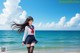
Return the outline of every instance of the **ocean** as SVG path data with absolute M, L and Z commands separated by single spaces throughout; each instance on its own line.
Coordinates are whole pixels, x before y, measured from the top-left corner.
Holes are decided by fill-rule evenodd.
M 59 31 L 53 30 L 54 31 L 50 30 L 46 31 L 47 30 L 38 30 L 37 29 L 36 34 L 35 36 L 38 41 L 39 42 L 35 45 L 35 49 L 60 49 L 58 48 L 62 49 L 60 48 L 67 50 L 76 49 L 80 50 L 80 31 L 68 31 L 64 30 L 66 31 L 61 30 L 63 31 Z M 20 34 L 18 33 L 16 32 L 18 31 L 6 30 L 0 30 L 0 47 L 4 47 L 7 48 L 8 51 L 19 50 L 26 50 L 26 45 L 24 46 L 22 46 L 22 40 L 23 34 L 24 32 Z

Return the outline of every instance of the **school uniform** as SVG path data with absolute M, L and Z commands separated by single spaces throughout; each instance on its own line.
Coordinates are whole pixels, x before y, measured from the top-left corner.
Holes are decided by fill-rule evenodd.
M 37 43 L 38 42 L 35 37 L 35 29 L 33 25 L 29 26 L 25 26 L 24 34 L 23 35 L 22 42 L 25 44 L 30 44 L 34 42 Z

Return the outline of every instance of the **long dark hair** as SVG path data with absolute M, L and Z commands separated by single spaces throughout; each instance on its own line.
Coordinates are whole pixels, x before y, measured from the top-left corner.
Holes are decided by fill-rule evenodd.
M 33 21 L 33 17 L 29 16 L 26 19 L 25 22 L 21 24 L 18 24 L 19 23 L 13 22 L 13 24 L 11 25 L 12 29 L 15 29 L 15 28 L 20 28 L 16 31 L 20 33 L 20 32 L 23 32 L 25 30 L 25 26 L 29 26 L 29 22 L 31 20 Z M 13 26 L 13 27 L 12 26 Z

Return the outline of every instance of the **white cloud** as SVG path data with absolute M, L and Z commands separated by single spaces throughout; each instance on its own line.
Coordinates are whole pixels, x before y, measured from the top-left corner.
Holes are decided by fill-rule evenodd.
M 42 27 L 42 23 L 41 22 L 35 25 L 38 29 L 39 28 Z
M 44 29 L 49 30 L 51 29 L 52 31 L 52 29 L 55 25 L 55 23 L 53 22 L 49 23 L 51 22 L 44 23 L 41 22 L 34 24 L 36 29 L 39 30 L 46 30 Z
M 6 23 L 7 21 L 7 19 L 5 15 L 1 14 L 0 17 L 0 23 L 1 25 Z M 4 19 L 4 17 L 5 17 L 5 18 Z
M 36 28 L 40 28 L 47 29 L 59 28 L 63 27 L 66 20 L 66 17 L 64 15 L 59 21 L 58 23 L 52 22 L 43 23 L 41 22 L 36 24 Z
M 46 26 L 46 28 L 52 28 L 56 25 L 55 24 L 54 22 L 49 23 L 49 22 L 45 24 L 44 27 Z
M 69 21 L 64 25 L 67 27 L 72 27 L 77 25 L 78 23 L 79 21 L 80 23 L 80 14 L 78 12 L 75 16 L 70 19 L 70 21 Z
M 2 9 L 2 13 L 0 15 L 0 23 L 1 25 L 10 24 L 10 22 L 15 21 L 19 23 L 23 20 L 25 19 L 26 13 L 21 7 L 20 5 L 19 7 L 20 0 L 5 0 L 7 1 L 3 3 L 4 5 L 4 9 Z M 23 18 L 22 19 L 22 17 L 23 17 Z M 21 21 L 20 22 L 20 20 L 21 20 Z
M 51 28 L 56 25 L 55 24 L 54 22 L 49 23 L 48 21 L 45 25 L 45 23 L 43 24 L 42 22 L 38 22 L 40 23 L 34 24 L 36 28 L 41 28 L 39 27 L 44 28 Z
M 56 23 L 57 22 L 53 22 L 49 23 L 51 22 L 43 23 L 41 22 L 36 24 L 37 28 L 36 26 L 37 29 L 42 29 L 40 28 L 44 29 L 48 30 L 46 29 L 59 30 L 80 30 L 80 14 L 78 12 L 75 16 L 70 19 L 71 20 L 66 22 L 66 17 L 65 16 L 61 17 L 61 19 Z M 78 28 L 77 29 L 77 27 L 78 27 Z
M 10 28 L 11 26 L 10 25 L 12 21 L 14 21 L 18 23 L 19 23 L 23 22 L 26 18 L 26 12 L 27 11 L 23 10 L 21 6 L 19 6 L 20 0 L 5 0 L 7 1 L 3 3 L 4 7 L 4 9 L 2 9 L 2 13 L 0 15 L 0 30 L 3 30 L 1 29 L 6 30 L 12 29 Z M 4 26 L 5 26 L 5 27 L 4 28 Z
M 66 19 L 66 17 L 64 15 L 57 24 L 57 27 L 63 27 L 65 23 Z
M 19 15 L 20 19 L 25 19 L 26 13 L 26 11 L 23 11 L 21 15 L 20 16 Z

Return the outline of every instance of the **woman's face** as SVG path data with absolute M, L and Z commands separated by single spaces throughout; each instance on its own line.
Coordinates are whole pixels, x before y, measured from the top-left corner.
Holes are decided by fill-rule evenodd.
M 29 25 L 32 25 L 33 21 L 31 19 L 29 22 Z

